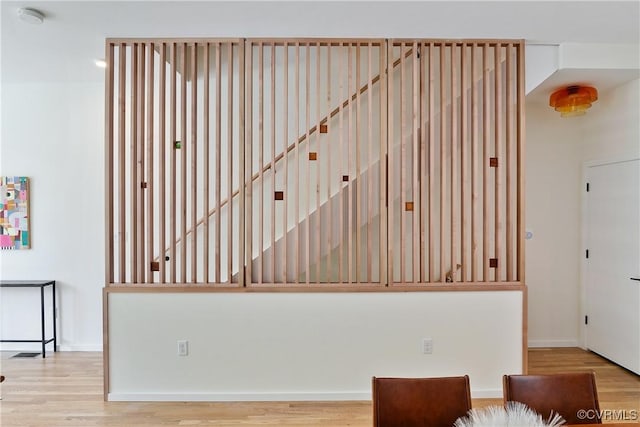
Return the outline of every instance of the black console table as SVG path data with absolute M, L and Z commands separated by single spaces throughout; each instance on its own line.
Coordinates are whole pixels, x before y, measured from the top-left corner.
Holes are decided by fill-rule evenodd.
M 37 340 L 22 340 L 14 339 L 8 340 L 2 339 L 0 342 L 40 342 L 42 346 L 42 358 L 46 357 L 46 344 L 52 342 L 54 346 L 54 352 L 57 351 L 56 318 L 56 305 L 55 284 L 55 280 L 24 281 L 26 280 L 4 280 L 0 282 L 0 288 L 40 288 L 40 303 L 41 339 Z M 45 308 L 44 288 L 48 286 L 52 286 L 53 330 L 53 337 L 48 339 L 45 336 Z

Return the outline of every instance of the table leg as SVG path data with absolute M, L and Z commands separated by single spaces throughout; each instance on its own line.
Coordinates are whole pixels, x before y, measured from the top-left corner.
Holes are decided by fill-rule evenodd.
M 56 286 L 54 281 L 52 287 L 53 309 L 53 334 L 54 352 L 57 352 L 57 348 L 56 319 L 57 314 L 56 305 L 56 292 L 55 290 Z
M 41 327 L 42 349 L 42 357 L 45 358 L 45 350 L 46 352 L 45 345 L 45 330 L 44 299 L 44 286 L 40 286 L 41 294 Z

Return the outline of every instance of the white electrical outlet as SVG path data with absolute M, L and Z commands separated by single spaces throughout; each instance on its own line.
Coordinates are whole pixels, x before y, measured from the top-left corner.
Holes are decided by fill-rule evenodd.
M 179 340 L 177 341 L 178 349 L 178 356 L 187 356 L 188 354 L 188 341 L 186 340 Z
M 430 338 L 423 338 L 422 345 L 423 354 L 432 354 L 433 350 L 433 340 Z

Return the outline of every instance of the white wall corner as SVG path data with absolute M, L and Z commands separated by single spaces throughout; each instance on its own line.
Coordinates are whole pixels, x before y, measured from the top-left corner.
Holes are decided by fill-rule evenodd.
M 559 69 L 559 45 L 525 45 L 525 93 L 528 94 Z
M 559 46 L 559 55 L 558 60 L 560 69 L 604 69 L 635 70 L 640 69 L 640 46 L 637 44 L 616 44 L 594 43 L 564 43 Z

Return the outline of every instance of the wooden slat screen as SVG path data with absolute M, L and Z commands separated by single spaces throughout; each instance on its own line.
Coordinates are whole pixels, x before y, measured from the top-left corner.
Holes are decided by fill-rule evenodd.
M 223 287 L 401 287 L 448 283 L 523 283 L 523 126 L 524 78 L 522 41 L 503 40 L 271 39 L 108 39 L 105 93 L 107 284 L 208 285 Z
M 416 41 L 394 40 L 389 43 L 388 67 L 389 73 L 389 132 L 388 145 L 389 167 L 389 243 L 393 256 L 389 258 L 389 282 L 398 284 L 440 282 L 513 282 L 520 279 L 521 268 L 516 259 L 517 218 L 522 214 L 516 191 L 520 172 L 517 162 L 521 155 L 518 115 L 522 112 L 516 82 L 519 67 L 520 43 L 493 41 Z
M 130 40 L 108 41 L 107 130 L 107 198 L 109 283 L 217 283 L 229 286 L 240 286 L 242 281 L 242 249 L 238 238 L 244 230 L 240 186 L 244 179 L 244 132 L 243 125 L 244 79 L 244 43 L 239 40 Z
M 251 197 L 247 199 L 247 260 L 247 284 L 261 284 L 380 283 L 379 240 L 384 231 L 377 219 L 381 210 L 380 152 L 381 92 L 386 89 L 379 81 L 383 41 L 279 40 L 248 40 L 247 75 L 248 83 L 247 124 L 251 129 L 249 162 L 251 166 Z

